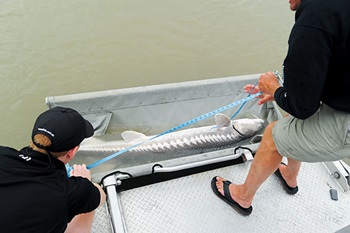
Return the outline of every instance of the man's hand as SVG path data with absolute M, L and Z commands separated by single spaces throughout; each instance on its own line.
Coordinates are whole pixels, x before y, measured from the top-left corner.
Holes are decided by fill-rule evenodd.
M 244 86 L 244 90 L 248 93 L 256 94 L 260 91 L 264 93 L 256 98 L 262 99 L 258 101 L 258 105 L 261 105 L 269 101 L 273 101 L 274 99 L 274 94 L 278 87 L 280 87 L 280 86 L 276 77 L 272 72 L 266 72 L 260 76 L 258 83 L 258 87 L 255 86 L 251 84 Z
M 260 91 L 259 87 L 255 86 L 251 84 L 246 84 L 248 85 L 244 86 L 244 90 L 248 93 L 255 94 L 260 92 Z M 265 103 L 266 102 L 274 100 L 273 96 L 269 95 L 262 93 L 264 94 L 258 95 L 260 96 L 256 97 L 262 99 L 258 101 L 258 105 L 261 105 Z
M 87 169 L 85 164 L 79 165 L 75 164 L 74 163 L 73 168 L 70 173 L 70 176 L 81 177 L 87 178 L 87 179 L 91 181 L 91 175 L 90 170 Z
M 260 76 L 260 78 L 258 82 L 258 86 L 259 88 L 264 94 L 269 95 L 273 97 L 275 92 L 280 86 L 280 85 L 277 78 L 274 73 L 270 72 L 266 72 Z
M 248 85 L 244 86 L 244 89 L 246 93 L 248 93 L 255 94 L 260 92 L 260 90 L 257 86 L 250 84 L 246 84 Z M 261 97 L 259 96 L 258 96 L 259 98 Z

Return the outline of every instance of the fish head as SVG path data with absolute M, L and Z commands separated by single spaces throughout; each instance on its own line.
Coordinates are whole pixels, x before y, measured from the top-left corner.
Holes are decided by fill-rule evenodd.
M 234 120 L 233 119 L 232 124 L 236 130 L 240 132 L 241 134 L 245 136 L 249 136 L 253 135 L 263 128 L 264 121 L 261 119 L 251 119 L 246 118 L 242 119 Z

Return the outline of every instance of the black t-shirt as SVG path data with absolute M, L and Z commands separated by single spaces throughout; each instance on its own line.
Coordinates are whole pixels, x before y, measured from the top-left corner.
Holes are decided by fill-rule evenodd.
M 75 215 L 92 211 L 97 208 L 100 202 L 100 194 L 98 188 L 93 185 L 88 179 L 80 177 L 72 177 L 68 179 L 64 163 L 54 158 L 51 158 L 54 168 L 50 164 L 47 155 L 35 151 L 28 147 L 24 148 L 20 151 L 7 147 L 0 146 L 0 231 L 4 233 L 31 232 L 35 233 L 64 232 L 68 224 Z
M 350 4 L 350 0 L 338 0 L 334 1 L 326 0 L 303 0 L 296 13 L 296 21 L 290 35 L 288 52 L 284 62 L 284 87 L 280 87 L 275 93 L 274 97 L 279 106 L 296 118 L 305 119 L 315 113 L 319 107 L 321 101 L 335 109 L 350 113 Z

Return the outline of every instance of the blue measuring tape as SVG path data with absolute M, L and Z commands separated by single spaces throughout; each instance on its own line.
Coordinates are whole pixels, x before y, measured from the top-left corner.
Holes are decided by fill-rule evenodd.
M 243 99 L 237 101 L 230 104 L 217 109 L 210 112 L 202 115 L 196 118 L 190 120 L 184 123 L 174 127 L 159 134 L 145 141 L 141 142 L 129 147 L 110 155 L 87 166 L 87 169 L 91 169 L 118 156 L 119 155 L 124 153 L 142 144 L 169 133 L 173 132 L 190 125 L 198 122 L 204 119 L 231 108 L 240 104 L 244 104 L 248 101 L 262 94 L 262 92 L 260 92 L 253 95 L 251 95 Z M 67 164 L 66 163 L 66 168 L 69 176 L 70 172 L 73 168 Z

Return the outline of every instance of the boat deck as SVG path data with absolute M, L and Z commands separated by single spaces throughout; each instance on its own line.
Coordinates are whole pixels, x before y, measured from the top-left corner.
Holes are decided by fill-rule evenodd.
M 122 211 L 125 232 L 151 232 L 188 233 L 201 232 L 205 233 L 226 232 L 315 232 L 322 233 L 337 232 L 350 224 L 350 194 L 343 192 L 322 163 L 304 163 L 301 168 L 299 176 L 299 192 L 295 195 L 288 195 L 283 189 L 277 177 L 273 175 L 261 186 L 256 195 L 253 204 L 253 211 L 251 215 L 246 217 L 239 214 L 227 204 L 215 196 L 210 187 L 210 182 L 213 177 L 218 175 L 239 183 L 244 181 L 250 166 L 251 162 L 224 167 L 163 182 L 119 192 L 120 203 Z M 106 214 L 105 209 L 101 208 L 96 215 L 93 227 L 93 232 L 112 232 L 110 224 Z M 329 191 L 331 186 L 338 190 L 338 201 L 331 200 Z

